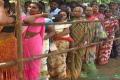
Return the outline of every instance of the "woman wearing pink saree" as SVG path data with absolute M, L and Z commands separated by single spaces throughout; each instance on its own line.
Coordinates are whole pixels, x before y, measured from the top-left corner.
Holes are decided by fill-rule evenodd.
M 28 58 L 34 56 L 36 56 L 42 54 L 43 42 L 44 37 L 45 27 L 44 25 L 39 25 L 41 26 L 34 26 L 36 27 L 32 26 L 27 26 L 27 28 L 24 35 L 23 36 L 23 52 L 24 58 Z M 25 62 L 24 67 L 24 75 L 25 79 L 23 80 L 39 80 L 40 73 L 41 69 L 40 71 L 41 66 L 41 62 L 40 60 L 37 60 L 33 61 Z M 41 13 L 42 8 L 40 6 L 38 3 L 32 2 L 29 6 L 28 8 L 28 12 L 30 16 L 27 17 L 22 21 L 27 22 L 28 18 L 28 17 L 33 16 L 37 14 Z M 41 17 L 42 18 L 37 18 L 32 21 L 38 23 L 42 22 L 41 23 L 45 22 L 45 19 Z

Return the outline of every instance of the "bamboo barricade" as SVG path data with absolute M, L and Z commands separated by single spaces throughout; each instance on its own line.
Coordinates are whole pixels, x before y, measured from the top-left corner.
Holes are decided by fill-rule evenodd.
M 101 21 L 97 20 L 91 21 L 86 20 L 80 21 L 82 20 L 75 20 L 77 21 L 72 21 L 64 22 L 60 22 L 48 23 L 35 23 L 29 24 L 23 23 L 22 26 L 27 26 L 31 25 L 36 27 L 37 26 L 38 27 L 40 25 L 55 25 L 68 24 L 80 23 L 84 23 L 97 22 L 101 22 Z M 116 19 L 114 20 L 118 19 L 119 21 L 120 17 L 116 17 L 118 18 L 112 18 L 113 20 Z M 1 25 L 3 26 L 10 25 L 11 26 L 15 24 L 7 24 L 5 25 Z M 102 21 L 102 23 L 103 22 L 105 21 Z
M 29 24 L 23 23 L 22 26 L 27 26 L 31 25 L 35 27 L 37 26 L 38 27 L 40 25 L 55 25 L 68 24 L 79 23 L 83 23 L 96 22 L 101 22 L 97 20 L 96 21 L 92 21 L 84 20 L 86 21 L 75 20 L 77 21 L 72 21 L 64 22 L 60 22 L 48 23 L 35 23 Z M 15 24 L 7 24 L 3 26 L 10 25 L 11 26 Z
M 15 61 L 4 62 L 0 63 L 0 68 L 5 67 L 7 67 L 12 65 L 21 64 L 19 63 L 24 62 L 31 61 L 41 59 L 46 57 L 55 55 L 66 54 L 64 53 L 69 52 L 77 50 L 81 48 L 83 48 L 91 46 L 100 44 L 104 42 L 105 41 L 99 41 L 101 42 L 91 43 L 87 45 L 75 47 L 64 50 L 63 50 L 59 52 L 52 53 L 54 52 L 52 52 L 48 54 L 44 54 L 36 56 L 35 56 L 28 58 L 22 58 Z M 120 39 L 120 37 L 116 38 L 113 40 L 115 41 Z M 110 39 L 109 41 L 111 41 Z
M 100 41 L 102 42 L 92 43 L 90 44 L 85 46 L 77 47 L 68 49 L 60 52 L 48 54 L 43 54 L 38 57 L 35 56 L 30 58 L 22 58 L 15 61 L 6 62 L 0 63 L 0 68 L 3 67 L 13 65 L 22 61 L 29 61 L 38 59 L 43 58 L 54 55 L 62 54 L 66 52 L 71 52 L 69 51 L 76 50 L 82 48 L 88 47 L 92 45 L 100 44 L 101 43 L 105 41 Z M 82 21 L 78 20 L 76 21 L 62 22 L 47 23 L 37 23 L 27 24 L 23 23 L 23 25 L 20 20 L 20 19 L 19 15 L 20 16 L 19 12 L 20 14 L 20 10 L 17 10 L 17 16 L 18 14 L 17 18 L 19 21 L 16 22 L 16 25 L 18 29 L 17 28 L 18 32 L 17 30 L 18 34 L 17 32 L 18 35 L 16 36 L 21 36 L 17 38 L 21 40 L 22 38 L 21 34 L 21 30 L 19 26 L 29 26 L 27 25 L 37 26 L 38 28 L 38 25 L 54 25 L 67 24 L 80 23 L 84 23 L 97 22 L 101 22 L 99 20 L 93 21 L 84 20 Z M 23 49 L 22 51 L 22 41 L 18 41 L 18 45 L 19 47 L 18 48 L 20 49 L 17 49 L 21 51 L 18 53 L 22 54 Z M 19 2 L 16 4 L 17 8 L 19 4 L 20 6 L 20 4 L 19 0 L 16 0 Z M 119 38 L 115 38 L 114 41 L 120 39 L 120 36 Z M 9 25 L 12 26 L 10 25 L 15 25 L 13 24 L 7 24 L 3 26 Z M 120 18 L 116 18 L 114 19 L 118 19 Z M 19 45 L 20 43 L 20 47 Z
M 95 43 L 93 43 L 86 45 L 72 48 L 64 50 L 65 51 L 61 51 L 56 53 L 45 54 L 37 56 L 35 56 L 28 58 L 23 58 L 22 55 L 23 57 L 22 52 L 23 52 L 22 47 L 22 41 L 21 30 L 21 26 L 24 25 L 24 26 L 29 25 L 37 26 L 40 25 L 55 25 L 66 24 L 81 23 L 96 22 L 100 22 L 98 21 L 81 21 L 77 20 L 79 21 L 66 22 L 62 22 L 48 23 L 40 23 L 26 24 L 21 24 L 20 16 L 20 0 L 17 0 L 17 1 L 16 5 L 19 9 L 15 10 L 17 11 L 17 23 L 16 24 L 17 28 L 17 32 L 18 46 L 18 53 L 19 59 L 18 59 L 15 61 L 6 62 L 0 63 L 0 68 L 9 66 L 18 64 L 19 69 L 18 73 L 19 71 L 19 80 L 24 80 L 23 75 L 23 62 L 36 60 L 50 56 L 62 54 L 66 54 L 64 53 L 68 52 L 80 49 L 81 48 L 89 47 L 90 46 L 102 43 L 103 41 Z M 120 36 L 119 38 L 115 38 L 114 40 L 116 40 L 120 39 Z M 10 24 L 8 25 L 12 25 L 14 24 Z
M 21 28 L 22 24 L 21 23 L 21 17 L 20 19 L 21 15 L 21 9 L 20 11 L 21 7 L 21 0 L 16 0 L 16 6 L 15 4 L 16 8 L 16 16 L 17 18 L 16 23 L 15 27 L 16 25 L 17 39 L 17 45 L 18 43 L 17 48 L 18 46 L 17 50 L 18 56 L 18 60 L 21 60 L 23 58 L 23 54 L 21 53 L 23 53 L 22 42 L 22 38 L 21 31 L 22 33 Z M 23 75 L 23 62 L 21 62 L 23 61 L 19 62 L 18 66 L 19 80 L 24 80 Z

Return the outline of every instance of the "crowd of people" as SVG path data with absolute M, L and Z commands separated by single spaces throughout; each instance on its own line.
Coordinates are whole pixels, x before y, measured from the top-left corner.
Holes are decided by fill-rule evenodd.
M 39 55 L 44 54 L 57 53 L 61 51 L 66 50 L 70 48 L 89 45 L 91 43 L 95 43 L 100 41 L 104 41 L 102 43 L 96 44 L 82 48 L 79 49 L 75 51 L 67 52 L 63 54 L 49 56 L 46 58 L 39 60 L 24 62 L 24 80 L 40 80 L 38 79 L 44 76 L 40 76 L 40 72 L 45 73 L 45 75 L 50 75 L 48 76 L 43 80 L 80 80 L 80 78 L 81 72 L 85 72 L 89 75 L 94 77 L 98 73 L 97 70 L 96 65 L 104 65 L 108 63 L 110 57 L 112 58 L 116 58 L 120 56 L 120 41 L 119 39 L 114 41 L 114 39 L 120 37 L 119 21 L 120 15 L 119 4 L 114 2 L 110 2 L 109 4 L 100 4 L 95 1 L 92 2 L 88 4 L 84 4 L 79 2 L 74 1 L 66 3 L 62 0 L 50 0 L 49 4 L 51 5 L 47 6 L 47 12 L 45 3 L 41 1 L 37 2 L 33 2 L 29 1 L 25 3 L 21 10 L 21 19 L 24 24 L 28 24 L 28 26 L 22 26 L 22 36 L 23 56 L 24 58 L 28 58 Z M 17 59 L 17 44 L 15 32 L 15 27 L 13 26 L 0 26 L 1 33 L 0 34 L 0 62 L 4 62 Z M 11 5 L 8 1 L 4 0 L 0 0 L 0 25 L 10 24 L 16 22 L 14 4 Z M 0 80 L 18 80 L 17 69 L 18 71 L 17 66 L 12 66 L 9 68 L 0 68 Z M 58 24 L 54 25 L 52 23 L 56 22 L 58 22 L 63 23 L 71 21 L 76 21 L 76 23 Z M 51 24 L 50 25 L 46 24 L 41 25 L 37 26 L 31 25 L 34 23 L 51 23 Z

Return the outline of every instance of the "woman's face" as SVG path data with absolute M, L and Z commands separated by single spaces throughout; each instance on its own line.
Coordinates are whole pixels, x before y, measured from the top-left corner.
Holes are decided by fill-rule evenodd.
M 35 4 L 31 3 L 28 7 L 28 12 L 31 16 L 32 15 L 40 13 L 39 7 Z
M 108 11 L 106 13 L 105 11 L 105 16 L 109 18 L 112 16 L 112 12 Z
M 87 7 L 85 11 L 86 16 L 90 16 L 94 14 L 93 13 L 92 7 Z
M 66 20 L 67 18 L 67 13 L 65 12 L 60 12 L 61 17 L 62 15 L 62 20 Z
M 118 6 L 118 4 L 111 4 L 110 7 L 112 10 L 116 10 Z
M 57 8 L 58 6 L 59 5 L 55 2 L 51 2 L 50 5 L 51 9 L 53 10 Z
M 75 7 L 73 10 L 73 16 L 76 17 L 80 17 L 82 14 L 81 7 Z
M 92 5 L 93 12 L 99 12 L 99 8 L 98 5 Z
M 99 7 L 99 11 L 100 13 L 104 13 L 105 9 L 105 7 Z

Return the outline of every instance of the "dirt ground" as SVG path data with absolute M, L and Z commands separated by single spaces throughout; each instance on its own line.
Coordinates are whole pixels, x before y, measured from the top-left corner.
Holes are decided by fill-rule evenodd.
M 80 80 L 120 80 L 120 57 L 115 59 L 111 58 L 108 64 L 100 66 L 101 65 L 97 65 L 98 72 L 99 72 L 98 76 L 94 78 L 89 78 L 91 77 L 87 78 L 83 78 Z
M 108 64 L 100 66 L 101 65 L 97 65 L 97 68 L 99 73 L 97 77 L 91 78 L 90 77 L 86 78 L 82 78 L 79 80 L 120 80 L 120 57 L 118 58 L 114 58 L 116 59 L 111 58 Z M 39 79 L 42 80 L 46 80 L 44 79 Z
M 97 66 L 97 68 L 99 69 L 99 73 L 100 71 L 102 75 L 103 74 L 109 78 L 109 80 L 120 80 L 120 57 L 119 57 L 115 59 L 111 58 L 108 64 L 101 66 Z

